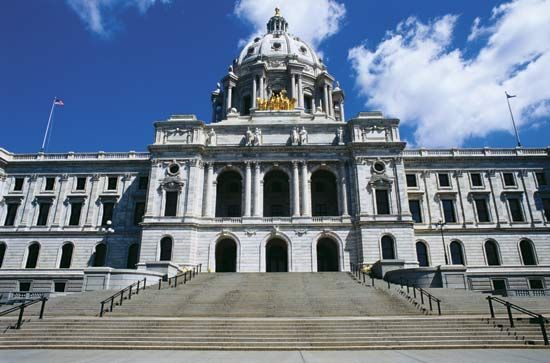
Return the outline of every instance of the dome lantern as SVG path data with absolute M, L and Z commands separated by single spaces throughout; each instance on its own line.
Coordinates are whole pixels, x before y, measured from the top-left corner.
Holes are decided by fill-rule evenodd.
M 270 33 L 286 33 L 288 29 L 288 23 L 285 19 L 285 18 L 281 16 L 280 10 L 277 6 L 277 8 L 275 8 L 275 16 L 271 17 L 267 24 L 267 32 Z

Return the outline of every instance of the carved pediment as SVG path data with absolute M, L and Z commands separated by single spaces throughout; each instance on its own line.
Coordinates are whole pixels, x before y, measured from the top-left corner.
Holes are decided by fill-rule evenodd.
M 183 179 L 182 181 L 179 177 L 168 176 L 161 181 L 161 188 L 168 191 L 180 191 L 183 187 L 184 183 Z

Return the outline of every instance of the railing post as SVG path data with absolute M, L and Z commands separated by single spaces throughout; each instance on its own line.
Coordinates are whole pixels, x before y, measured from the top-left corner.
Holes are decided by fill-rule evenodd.
M 146 288 L 146 283 L 147 279 L 145 278 L 144 277 L 143 284 L 143 290 L 147 289 Z
M 16 324 L 16 329 L 20 329 L 22 322 L 25 306 L 24 308 L 24 303 L 23 302 L 20 306 L 20 311 L 17 323 Z
M 123 302 L 124 294 L 124 290 L 121 290 L 121 296 L 119 305 L 121 306 Z
M 162 279 L 159 279 L 158 288 L 159 291 L 161 288 Z
M 511 307 L 509 303 L 506 304 L 509 319 L 510 323 L 510 325 L 513 329 L 514 328 L 514 324 L 513 319 Z
M 100 312 L 99 317 L 103 317 L 104 307 L 104 303 L 106 302 L 102 301 L 101 304 Z
M 391 281 L 387 280 L 387 288 L 390 289 L 390 282 Z
M 40 313 L 39 318 L 41 321 L 43 318 L 44 311 L 45 307 L 45 304 L 47 300 L 44 296 L 40 299 L 42 300 L 41 305 Z
M 539 315 L 539 323 L 541 328 L 542 336 L 543 334 L 544 345 L 550 345 L 547 334 L 545 326 L 545 320 L 543 316 L 541 315 Z
M 362 272 L 362 276 L 363 284 L 365 284 L 365 274 L 366 273 Z
M 141 280 L 139 280 L 137 284 L 137 286 L 136 295 L 140 293 L 139 292 Z
M 492 297 L 490 296 L 487 297 L 487 298 L 489 305 L 490 312 L 491 318 L 495 318 L 495 315 L 492 301 Z
M 440 300 L 437 300 L 438 311 L 438 315 L 441 315 L 441 313 Z
M 410 292 L 409 288 L 409 284 L 408 281 L 406 286 L 407 288 L 407 294 L 411 293 Z
M 111 298 L 110 307 L 110 312 L 112 312 L 114 307 L 114 297 Z
M 414 287 L 413 285 L 413 295 L 415 299 L 417 298 L 416 289 L 415 285 Z
M 375 287 L 375 283 L 374 276 L 371 276 L 371 282 L 373 287 Z
M 433 311 L 432 301 L 432 297 L 430 295 L 428 296 L 429 302 L 430 311 Z
M 199 264 L 199 273 L 202 273 L 202 264 Z
M 178 275 L 176 274 L 174 279 L 175 281 L 175 283 L 173 287 L 177 287 L 178 283 L 177 281 L 178 277 Z
M 184 284 L 188 283 L 187 282 L 187 273 L 188 272 L 184 273 Z
M 424 291 L 425 290 L 421 289 L 420 290 L 421 304 L 424 305 Z
M 131 300 L 132 292 L 132 285 L 130 285 L 129 290 L 128 300 Z

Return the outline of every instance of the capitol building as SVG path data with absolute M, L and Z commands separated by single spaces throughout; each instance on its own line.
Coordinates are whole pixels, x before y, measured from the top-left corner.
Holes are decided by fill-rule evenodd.
M 177 115 L 154 123 L 154 136 L 146 152 L 43 153 L 19 154 L 0 149 L 0 294 L 16 291 L 61 293 L 120 288 L 145 277 L 152 283 L 166 275 L 173 276 L 191 266 L 202 264 L 203 272 L 294 272 L 349 271 L 352 265 L 370 269 L 374 275 L 398 281 L 402 277 L 420 286 L 464 288 L 474 290 L 541 289 L 550 287 L 550 148 L 408 149 L 400 137 L 399 119 L 388 118 L 379 112 L 360 112 L 357 116 L 345 115 L 345 93 L 312 47 L 290 32 L 287 20 L 278 11 L 268 22 L 265 34 L 250 41 L 241 51 L 210 96 L 212 101 L 211 120 L 199 120 L 193 115 Z

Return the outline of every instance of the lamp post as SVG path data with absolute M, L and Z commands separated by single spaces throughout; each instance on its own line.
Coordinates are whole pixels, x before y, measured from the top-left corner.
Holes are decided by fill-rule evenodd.
M 108 236 L 115 233 L 115 231 L 112 227 L 112 221 L 110 220 L 108 220 L 105 226 L 101 228 L 101 230 L 103 233 L 105 237 L 105 242 L 107 249 L 107 253 L 109 250 L 108 246 L 109 246 L 108 240 Z M 108 265 L 107 260 L 107 255 L 105 259 L 105 263 L 106 267 Z
M 449 263 L 448 257 L 445 244 L 443 228 L 446 224 L 447 223 L 442 220 L 438 220 L 440 221 L 434 225 L 440 229 L 440 230 L 443 248 L 444 255 L 445 259 L 445 264 L 448 265 Z

